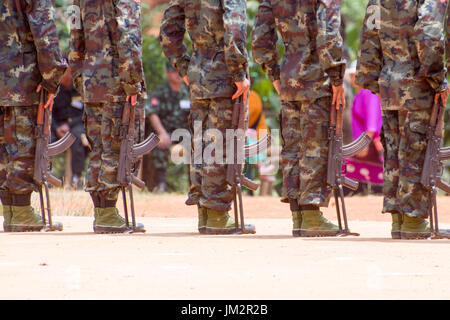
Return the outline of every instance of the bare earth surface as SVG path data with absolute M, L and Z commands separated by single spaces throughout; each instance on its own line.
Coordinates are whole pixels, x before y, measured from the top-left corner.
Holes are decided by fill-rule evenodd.
M 53 205 L 57 215 L 54 219 L 64 223 L 64 231 L 55 233 L 0 233 L 0 299 L 450 299 L 450 240 L 432 240 L 412 241 L 390 240 L 390 216 L 380 214 L 382 197 L 355 197 L 346 199 L 351 229 L 360 233 L 361 237 L 333 238 L 292 238 L 291 232 L 292 225 L 288 206 L 279 202 L 278 198 L 245 198 L 247 222 L 256 224 L 257 234 L 241 236 L 203 236 L 196 232 L 196 208 L 184 206 L 185 197 L 177 195 L 157 196 L 138 194 L 136 198 L 139 220 L 147 227 L 147 233 L 130 235 L 95 235 L 92 231 L 91 205 L 87 194 L 82 192 L 70 193 L 57 191 L 52 193 Z M 450 227 L 450 197 L 439 197 L 441 227 Z M 335 220 L 334 206 L 324 212 L 328 218 Z

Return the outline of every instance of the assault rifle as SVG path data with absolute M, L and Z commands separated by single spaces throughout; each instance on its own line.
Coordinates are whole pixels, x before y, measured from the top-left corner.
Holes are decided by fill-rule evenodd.
M 439 231 L 437 203 L 437 189 L 440 189 L 447 193 L 450 193 L 450 185 L 440 179 L 441 178 L 443 167 L 443 161 L 450 159 L 450 147 L 441 148 L 444 128 L 443 130 L 445 111 L 445 106 L 439 98 L 439 102 L 434 103 L 427 132 L 427 148 L 421 178 L 421 184 L 426 188 L 429 193 L 429 214 L 430 220 L 431 238 L 435 239 L 446 238 L 450 238 L 450 236 L 441 235 Z
M 232 187 L 234 208 L 235 224 L 236 232 L 244 234 L 247 233 L 256 233 L 253 231 L 245 229 L 243 204 L 241 187 L 244 186 L 253 191 L 257 191 L 259 184 L 245 177 L 242 172 L 243 162 L 244 159 L 239 159 L 239 156 L 252 156 L 264 151 L 270 143 L 270 136 L 267 135 L 259 140 L 257 143 L 244 147 L 245 143 L 246 113 L 246 107 L 243 102 L 243 98 L 241 95 L 236 101 L 233 107 L 232 122 L 232 129 L 236 130 L 236 131 L 231 140 L 227 141 L 227 145 L 233 145 L 233 163 L 227 165 L 226 179 L 227 183 Z M 239 154 L 238 150 L 241 146 L 244 152 Z M 241 225 L 239 228 L 239 219 Z
M 345 166 L 344 158 L 351 157 L 363 151 L 371 142 L 371 138 L 364 132 L 359 138 L 353 142 L 343 147 L 343 132 L 342 128 L 343 124 L 342 109 L 342 104 L 337 111 L 333 105 L 331 109 L 329 132 L 329 150 L 328 161 L 327 182 L 329 186 L 333 190 L 335 198 L 339 230 L 338 236 L 349 236 L 347 235 L 359 236 L 359 234 L 350 232 L 348 225 L 344 197 L 343 186 L 357 191 L 359 183 L 356 181 L 345 176 L 343 172 L 343 166 Z M 342 206 L 342 212 L 344 223 L 344 230 L 342 227 L 341 214 L 341 210 L 340 206 Z
M 49 145 L 50 137 L 51 115 L 51 108 L 44 108 L 47 99 L 46 94 L 44 89 L 42 89 L 38 108 L 37 123 L 35 134 L 36 140 L 36 145 L 34 169 L 34 174 L 33 178 L 39 189 L 41 212 L 43 222 L 46 226 L 46 220 L 45 211 L 47 211 L 49 225 L 44 229 L 47 231 L 62 231 L 61 227 L 52 225 L 52 215 L 49 194 L 49 183 L 56 187 L 61 187 L 63 182 L 51 174 L 51 157 L 58 155 L 69 149 L 76 139 L 70 132 L 66 133 L 61 139 Z M 46 207 L 44 201 L 44 190 L 45 192 L 45 197 Z
M 135 111 L 135 107 L 128 102 L 126 102 L 123 111 L 120 132 L 120 136 L 121 142 L 118 174 L 117 178 L 122 191 L 125 219 L 126 223 L 129 229 L 128 207 L 127 203 L 126 190 L 128 190 L 130 201 L 130 208 L 132 220 L 131 232 L 145 232 L 145 230 L 136 229 L 136 225 L 133 192 L 133 184 L 142 189 L 145 187 L 145 183 L 134 175 L 138 172 L 137 164 L 139 159 L 146 154 L 153 150 L 158 144 L 160 140 L 154 133 L 150 134 L 149 137 L 139 144 L 134 144 L 135 128 L 135 119 L 136 115 Z

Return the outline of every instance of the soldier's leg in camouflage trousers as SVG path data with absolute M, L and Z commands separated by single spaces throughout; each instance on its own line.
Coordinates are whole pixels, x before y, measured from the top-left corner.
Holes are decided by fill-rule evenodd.
M 420 182 L 425 156 L 427 145 L 427 129 L 431 113 L 431 108 L 426 110 L 410 111 L 407 113 L 404 125 L 404 135 L 401 136 L 399 151 L 400 177 L 399 181 L 398 202 L 404 214 L 413 217 L 427 218 L 428 214 L 429 204 L 427 191 Z
M 0 161 L 2 162 L 1 178 L 1 189 L 7 192 L 6 199 L 6 203 L 10 203 L 9 212 L 5 218 L 5 231 L 40 231 L 44 226 L 41 216 L 36 213 L 30 204 L 31 193 L 37 189 L 33 181 L 35 150 L 35 143 L 34 131 L 37 112 L 37 106 L 25 106 L 23 107 L 4 107 L 1 125 L 1 134 L 5 143 L 1 150 L 2 154 Z
M 407 111 L 398 112 L 397 121 L 394 112 L 384 112 L 383 117 L 383 122 L 384 134 L 386 137 L 387 160 L 385 165 L 388 169 L 396 163 L 398 167 L 398 177 L 394 180 L 393 175 L 389 170 L 384 175 L 388 174 L 388 182 L 395 180 L 397 181 L 396 190 L 384 190 L 392 192 L 384 196 L 393 197 L 395 194 L 396 200 L 389 201 L 385 201 L 385 207 L 382 211 L 393 213 L 393 231 L 398 239 L 398 227 L 402 239 L 410 239 L 425 238 L 430 235 L 430 229 L 426 220 L 429 208 L 428 193 L 420 182 L 427 144 L 426 133 L 431 111 L 431 109 L 425 109 L 427 110 Z M 392 207 L 400 213 L 392 212 Z M 390 206 L 389 203 L 396 203 Z M 388 119 L 391 115 L 393 119 Z
M 230 186 L 226 183 L 226 147 L 225 143 L 226 137 L 226 130 L 232 128 L 232 113 L 234 102 L 229 98 L 218 98 L 209 100 L 208 114 L 207 116 L 205 130 L 212 129 L 221 133 L 224 139 L 223 150 L 223 159 L 217 159 L 214 154 L 207 153 L 207 155 L 211 155 L 213 159 L 203 159 L 201 192 L 200 206 L 207 208 L 207 222 L 206 233 L 223 234 L 231 233 L 235 231 L 235 220 L 229 217 L 228 212 L 231 208 L 231 203 L 233 199 L 233 193 Z M 217 139 L 213 142 L 212 137 L 206 132 L 204 132 L 204 145 L 206 150 L 212 150 L 213 143 L 220 143 Z M 245 229 L 254 231 L 254 226 L 248 225 Z M 212 136 L 215 133 L 210 132 Z
M 282 104 L 280 114 L 280 123 L 282 140 L 281 165 L 283 176 L 283 197 L 287 198 L 290 204 L 290 208 L 292 213 L 293 227 L 292 233 L 295 237 L 300 236 L 300 232 L 302 216 L 298 203 L 300 179 L 300 149 L 302 136 L 300 130 L 300 105 L 296 102 L 282 101 Z
M 300 188 L 299 203 L 302 213 L 301 236 L 335 236 L 338 232 L 338 227 L 327 220 L 323 215 L 319 208 L 322 207 L 327 207 L 330 199 L 330 190 L 327 185 L 326 179 L 327 175 L 328 153 L 329 140 L 328 139 L 328 132 L 331 103 L 331 97 L 325 97 L 309 102 L 301 103 L 300 121 L 301 139 L 302 143 L 300 153 Z
M 400 170 L 399 157 L 398 158 L 401 136 L 404 135 L 403 130 L 406 114 L 406 112 L 384 110 L 383 113 L 383 137 L 385 149 L 385 156 L 383 176 L 384 181 L 383 186 L 384 199 L 383 202 L 383 213 L 390 213 L 392 216 L 392 222 L 391 235 L 393 239 L 401 239 L 400 231 L 403 218 L 403 215 L 397 203 L 397 191 L 399 187 Z
M 120 187 L 117 181 L 117 176 L 120 152 L 120 129 L 122 110 L 124 103 L 111 103 L 107 104 L 99 103 L 86 103 L 84 108 L 86 133 L 92 148 L 89 166 L 86 191 L 90 193 L 94 204 L 95 209 L 94 232 L 99 233 L 119 233 L 127 231 L 128 229 L 124 218 L 120 216 L 115 204 L 116 204 Z M 141 224 L 137 228 L 144 228 Z
M 403 221 L 401 229 L 401 235 L 402 239 L 407 239 L 426 238 L 430 236 L 430 228 L 427 220 L 429 209 L 429 194 L 420 182 L 427 146 L 427 128 L 431 114 L 431 108 L 425 110 L 409 111 L 406 116 L 404 126 L 404 133 L 400 142 L 399 153 L 400 174 L 398 196 L 398 203 L 403 213 Z M 445 230 L 440 230 L 443 234 L 448 232 Z
M 209 108 L 209 104 L 208 100 L 195 100 L 191 102 L 191 109 L 189 117 L 189 125 L 191 133 L 191 162 L 189 170 L 190 178 L 190 187 L 186 204 L 189 205 L 197 205 L 198 209 L 198 229 L 200 233 L 205 233 L 207 221 L 207 209 L 200 205 L 202 174 L 202 169 L 203 165 L 202 160 L 202 156 L 204 148 L 203 137 L 203 130 L 206 124 L 206 120 Z

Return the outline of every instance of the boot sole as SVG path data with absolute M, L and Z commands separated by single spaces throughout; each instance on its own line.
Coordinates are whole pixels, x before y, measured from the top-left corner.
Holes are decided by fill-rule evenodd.
M 300 230 L 300 236 L 303 237 L 334 237 L 338 235 L 339 231 L 339 230 L 332 231 L 318 230 Z
M 401 239 L 409 240 L 420 239 L 426 239 L 430 237 L 431 237 L 431 233 L 415 233 L 405 232 L 401 232 Z
M 214 228 L 205 227 L 204 233 L 206 234 L 213 235 L 228 235 L 237 233 L 237 230 L 234 228 L 230 229 L 226 229 Z
M 394 232 L 391 232 L 391 235 L 392 239 L 399 239 L 403 238 L 401 237 L 401 233 L 400 231 L 396 232 L 398 231 Z
M 292 230 L 292 233 L 293 237 L 300 237 L 301 235 L 301 234 L 300 230 Z
M 44 228 L 43 224 L 42 226 L 28 226 L 14 225 L 10 225 L 7 232 L 36 232 L 40 231 Z
M 94 233 L 99 234 L 115 234 L 124 233 L 133 232 L 133 228 L 121 228 L 103 227 L 94 227 Z M 144 229 L 136 229 L 134 232 L 137 233 L 144 233 L 147 231 Z
M 205 234 L 206 232 L 206 227 L 199 227 L 198 230 L 200 234 Z

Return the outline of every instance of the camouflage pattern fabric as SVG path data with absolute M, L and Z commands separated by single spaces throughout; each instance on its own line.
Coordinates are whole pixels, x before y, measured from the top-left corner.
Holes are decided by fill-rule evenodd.
M 255 24 L 252 35 L 252 51 L 255 62 L 261 65 L 271 81 L 280 80 L 281 84 L 281 90 L 280 99 L 284 101 L 309 101 L 331 95 L 331 84 L 336 85 L 342 84 L 345 71 L 345 60 L 343 56 L 343 47 L 342 38 L 339 31 L 340 23 L 340 0 L 302 0 L 298 1 L 274 0 L 262 0 L 259 6 Z M 281 67 L 278 63 L 279 58 L 276 44 L 278 39 L 277 29 L 280 33 L 285 47 L 285 51 Z
M 172 0 L 164 13 L 160 31 L 160 36 L 163 52 L 182 77 L 189 76 L 191 98 L 194 100 L 224 97 L 231 97 L 235 91 L 234 82 L 243 81 L 247 74 L 248 64 L 248 55 L 246 49 L 246 32 L 247 24 L 245 0 Z M 183 42 L 186 28 L 193 45 L 192 57 L 188 55 L 187 49 Z
M 215 129 L 225 134 L 225 129 L 230 129 L 233 103 L 231 97 L 235 90 L 234 82 L 244 81 L 248 74 L 248 54 L 246 50 L 246 32 L 247 24 L 245 0 L 225 0 L 221 1 L 209 0 L 172 0 L 164 13 L 160 31 L 160 38 L 163 50 L 166 56 L 182 77 L 188 75 L 190 85 L 191 103 L 190 127 L 193 133 L 195 120 L 201 122 L 203 130 Z M 212 141 L 207 137 L 193 135 L 192 148 L 191 184 L 187 204 L 199 204 L 204 207 L 223 212 L 231 210 L 232 192 L 226 181 L 226 164 L 220 164 L 215 161 L 195 163 L 200 152 L 209 147 Z M 193 53 L 191 58 L 188 54 L 183 41 L 187 29 L 193 45 Z M 194 154 L 194 147 L 198 142 L 203 147 Z
M 203 158 L 201 163 L 196 156 L 203 155 L 205 148 L 210 148 L 212 143 L 211 137 L 204 133 L 209 129 L 215 129 L 220 131 L 225 140 L 226 134 L 226 130 L 232 128 L 232 111 L 234 103 L 230 98 L 218 98 L 214 99 L 193 100 L 191 103 L 191 116 L 190 123 L 192 132 L 198 133 L 193 135 L 192 146 L 192 164 L 190 170 L 191 183 L 188 200 L 191 204 L 199 204 L 203 207 L 222 212 L 230 211 L 231 206 L 231 202 L 233 198 L 233 194 L 226 181 L 226 173 L 227 165 L 218 163 L 214 158 L 207 162 Z M 194 123 L 201 120 L 202 128 L 203 135 L 200 135 L 200 128 L 194 128 Z M 194 153 L 194 146 L 201 146 L 201 148 Z M 223 150 L 223 156 L 226 160 L 226 150 Z
M 383 110 L 420 110 L 432 107 L 434 93 L 445 91 L 447 86 L 446 71 L 443 60 L 445 45 L 443 35 L 443 24 L 446 6 L 446 2 L 433 0 L 407 0 L 399 2 L 395 0 L 369 0 L 361 36 L 356 77 L 356 83 L 360 86 L 378 94 L 381 100 L 381 106 Z M 375 24 L 373 8 L 378 8 L 380 15 L 379 27 Z
M 2 91 L 0 98 L 0 106 L 33 106 L 39 104 L 39 94 L 35 92 L 38 85 L 42 83 L 43 87 L 50 93 L 56 93 L 60 78 L 66 69 L 66 65 L 60 56 L 56 27 L 54 21 L 54 9 L 51 0 L 1 0 L 0 5 L 0 44 L 0 85 Z
M 97 103 L 116 102 L 125 101 L 126 96 L 137 95 L 145 96 L 145 83 L 142 62 L 142 33 L 140 23 L 140 1 L 118 0 L 105 1 L 101 0 L 74 0 L 73 4 L 79 7 L 81 12 L 81 28 L 71 30 L 69 62 L 74 72 L 74 84 L 77 90 L 82 96 L 84 102 Z
M 127 96 L 136 95 L 146 99 L 145 84 L 142 63 L 142 33 L 140 23 L 140 2 L 136 1 L 114 0 L 109 1 L 95 0 L 74 0 L 74 5 L 79 6 L 81 14 L 81 24 L 80 29 L 71 29 L 69 61 L 74 72 L 74 85 L 82 96 L 85 103 L 84 118 L 85 130 L 92 147 L 88 173 L 87 192 L 96 193 L 109 200 L 116 200 L 119 190 L 117 178 L 120 150 L 120 127 L 123 107 Z M 138 102 L 136 113 L 136 131 L 137 141 L 143 138 L 144 118 L 143 100 Z
M 395 111 L 387 110 L 383 111 L 383 127 L 385 151 L 384 178 L 383 192 L 384 196 L 383 213 L 405 213 L 412 217 L 419 217 L 426 218 L 428 214 L 428 191 L 421 185 L 420 181 L 425 155 L 427 144 L 427 127 L 430 119 L 431 109 L 414 111 Z
M 281 111 L 280 118 L 282 141 L 281 163 L 283 175 L 283 196 L 292 200 L 296 199 L 299 205 L 314 205 L 327 208 L 330 197 L 330 191 L 327 185 L 326 179 L 328 158 L 328 135 L 329 117 L 331 102 L 331 97 L 325 97 L 309 102 L 283 101 Z
M 121 144 L 120 137 L 120 130 L 122 114 L 124 103 L 85 103 L 84 116 L 85 130 L 92 149 L 90 156 L 89 167 L 86 187 L 86 191 L 92 193 L 98 193 L 103 197 L 109 200 L 116 200 L 120 189 L 117 180 L 117 176 Z M 144 127 L 145 125 L 143 104 L 141 100 L 136 106 L 135 133 L 135 139 L 136 143 L 140 142 L 144 137 Z
M 262 0 L 259 7 L 252 36 L 252 50 L 255 61 L 260 64 L 271 81 L 280 80 L 281 86 L 280 98 L 282 102 L 280 121 L 283 141 L 282 156 L 283 184 L 283 202 L 297 201 L 299 205 L 328 206 L 330 192 L 327 187 L 326 180 L 328 149 L 328 126 L 332 92 L 331 85 L 342 85 L 345 71 L 342 37 L 339 32 L 340 20 L 340 1 L 311 0 L 297 1 Z M 285 48 L 282 65 L 278 65 L 277 30 L 280 32 Z
M 36 141 L 34 137 L 34 133 L 37 114 L 37 106 L 29 106 L 17 107 L 0 107 L 0 191 L 7 191 L 17 194 L 26 194 L 37 190 L 33 180 L 35 152 Z

